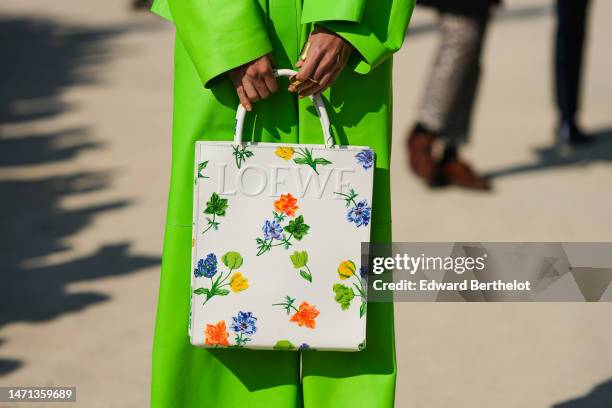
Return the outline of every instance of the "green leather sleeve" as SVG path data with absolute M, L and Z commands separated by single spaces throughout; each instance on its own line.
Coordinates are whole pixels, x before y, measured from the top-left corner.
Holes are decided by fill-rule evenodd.
M 200 78 L 205 87 L 211 88 L 223 74 L 232 69 L 262 56 L 273 51 L 257 0 L 168 0 L 169 6 L 178 34 L 197 70 Z
M 360 22 L 366 5 L 368 0 L 336 0 L 332 1 L 324 0 L 304 0 L 302 12 L 302 24 L 309 23 L 334 20 Z
M 156 14 L 170 21 L 174 20 L 173 19 L 169 8 L 168 1 L 166 0 L 154 0 L 151 7 L 151 11 Z
M 351 58 L 349 64 L 356 72 L 364 74 L 369 72 L 392 54 L 400 49 L 403 43 L 407 27 L 415 5 L 415 0 L 339 0 L 332 3 L 327 0 L 304 0 L 304 11 L 302 15 L 302 23 L 312 23 L 320 25 L 336 33 L 353 45 L 358 53 Z

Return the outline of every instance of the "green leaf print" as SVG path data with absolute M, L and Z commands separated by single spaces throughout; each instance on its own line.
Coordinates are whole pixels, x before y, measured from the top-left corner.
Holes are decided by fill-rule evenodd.
M 310 162 L 305 158 L 295 158 L 294 161 L 294 163 L 299 164 L 307 164 Z
M 210 177 L 206 176 L 202 173 L 206 168 L 209 162 L 210 161 L 205 161 L 203 162 L 198 164 L 198 178 L 208 178 Z
M 214 192 L 206 203 L 206 207 L 204 211 L 205 214 L 211 214 L 213 217 L 206 217 L 207 222 L 207 226 L 202 233 L 203 234 L 211 229 L 218 230 L 220 223 L 216 219 L 217 216 L 221 217 L 225 216 L 228 205 L 228 199 L 222 198 L 215 192 Z
M 366 275 L 362 279 L 361 272 L 358 276 L 357 272 L 357 266 L 352 260 L 346 260 L 341 262 L 337 270 L 339 278 L 344 281 L 351 279 L 350 286 L 338 283 L 333 285 L 333 290 L 335 294 L 334 299 L 340 306 L 342 310 L 348 310 L 354 298 L 362 300 L 359 308 L 359 315 L 361 319 L 366 313 L 367 305 L 366 284 L 367 286 Z
M 214 295 L 226 296 L 227 295 L 231 292 L 230 291 L 226 289 L 216 289 L 213 294 Z
M 233 153 L 238 170 L 239 168 L 240 170 L 241 166 L 246 159 L 251 157 L 255 154 L 252 151 L 248 150 L 247 146 L 232 146 L 233 148 Z
M 279 340 L 273 347 L 273 349 L 278 350 L 293 350 L 296 348 L 290 341 L 286 340 Z
M 288 225 L 284 227 L 285 231 L 295 237 L 298 241 L 302 239 L 308 232 L 310 226 L 304 223 L 304 219 L 302 215 L 301 215 L 294 219 L 290 221 Z
M 233 251 L 229 251 L 221 257 L 222 262 L 227 266 L 228 270 L 222 270 L 217 268 L 217 257 L 212 253 L 208 254 L 205 258 L 199 260 L 197 266 L 194 270 L 194 276 L 198 279 L 205 278 L 209 279 L 210 285 L 208 288 L 202 287 L 196 289 L 192 292 L 197 295 L 201 295 L 205 297 L 203 305 L 216 296 L 228 296 L 231 292 L 238 293 L 248 289 L 248 279 L 240 272 L 235 271 L 237 268 L 243 265 L 243 259 L 239 252 Z
M 328 165 L 333 163 L 325 158 L 313 158 L 313 149 L 301 148 L 294 152 L 298 157 L 293 159 L 294 163 L 299 164 L 307 165 L 313 169 L 316 174 L 319 174 L 317 169 L 317 165 L 321 165 L 323 166 Z
M 230 251 L 223 255 L 221 259 L 225 266 L 232 270 L 235 270 L 241 267 L 243 263 L 243 259 L 240 253 L 234 251 Z
M 222 198 L 215 192 L 214 192 L 209 200 L 206 204 L 206 209 L 205 207 L 204 213 L 209 214 L 213 214 L 219 216 L 225 216 L 226 210 L 228 207 L 228 199 Z
M 312 282 L 312 274 L 307 264 L 308 260 L 308 255 L 307 251 L 295 251 L 291 256 L 290 254 L 290 259 L 295 269 L 300 269 L 299 274 L 301 277 L 310 282 Z M 306 268 L 302 270 L 301 268 Z
M 348 193 L 334 192 L 334 194 L 341 196 L 342 196 L 346 203 L 346 207 L 355 206 L 357 206 L 357 202 L 355 200 L 358 196 L 358 195 L 355 190 L 351 188 Z
M 315 164 L 326 165 L 332 164 L 332 162 L 324 158 L 316 158 L 314 161 Z
M 352 289 L 345 285 L 341 284 L 333 284 L 333 290 L 335 293 L 335 300 L 340 306 L 342 310 L 348 310 L 351 304 L 351 301 L 354 299 L 355 295 Z
M 293 311 L 297 312 L 299 310 L 293 305 L 296 299 L 291 297 L 287 295 L 284 300 L 283 302 L 279 303 L 272 304 L 272 306 L 280 306 L 285 310 L 288 315 Z
M 287 250 L 296 243 L 291 240 L 293 239 L 300 241 L 308 232 L 311 227 L 304 223 L 304 218 L 301 214 L 294 219 L 288 220 L 288 217 L 295 217 L 295 211 L 299 208 L 297 205 L 297 199 L 290 194 L 282 194 L 280 198 L 274 202 L 273 219 L 266 219 L 262 227 L 263 237 L 257 237 L 255 240 L 257 244 L 257 256 L 260 256 L 276 247 L 282 247 Z M 287 225 L 283 225 L 286 221 Z
M 360 318 L 364 316 L 366 312 L 366 307 L 367 303 L 363 301 L 360 307 Z
M 304 267 L 307 264 L 308 260 L 308 253 L 305 251 L 296 251 L 290 256 L 291 262 L 292 260 L 293 265 L 296 269 Z
M 306 280 L 310 282 L 312 282 L 312 274 L 308 271 L 304 270 L 300 270 L 300 276 L 302 277 Z

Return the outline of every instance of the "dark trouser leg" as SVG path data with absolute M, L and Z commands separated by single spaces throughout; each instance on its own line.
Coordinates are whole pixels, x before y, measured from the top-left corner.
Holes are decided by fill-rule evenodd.
M 574 124 L 574 119 L 579 107 L 580 81 L 581 75 L 587 11 L 589 0 L 557 0 L 557 23 L 555 53 L 555 95 L 561 122 Z

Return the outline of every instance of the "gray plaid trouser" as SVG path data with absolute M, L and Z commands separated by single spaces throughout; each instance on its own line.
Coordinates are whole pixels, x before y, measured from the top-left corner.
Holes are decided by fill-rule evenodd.
M 457 144 L 466 140 L 469 132 L 471 118 L 481 74 L 481 60 L 484 38 L 489 18 L 489 13 L 481 15 L 470 16 L 441 13 L 439 25 L 441 33 L 441 41 L 431 69 L 417 116 L 417 120 L 428 129 L 439 134 L 446 139 L 448 144 Z

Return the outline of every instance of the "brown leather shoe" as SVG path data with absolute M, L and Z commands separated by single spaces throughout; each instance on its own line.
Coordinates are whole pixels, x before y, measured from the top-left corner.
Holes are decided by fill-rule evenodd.
M 436 139 L 436 135 L 422 130 L 417 126 L 409 136 L 406 143 L 410 166 L 413 173 L 424 180 L 431 185 L 436 183 L 439 177 L 438 166 L 433 155 L 433 146 Z
M 442 159 L 439 165 L 441 174 L 444 179 L 448 184 L 452 184 L 469 189 L 484 191 L 492 190 L 491 184 L 488 178 L 477 175 L 467 163 L 463 161 L 456 154 Z

